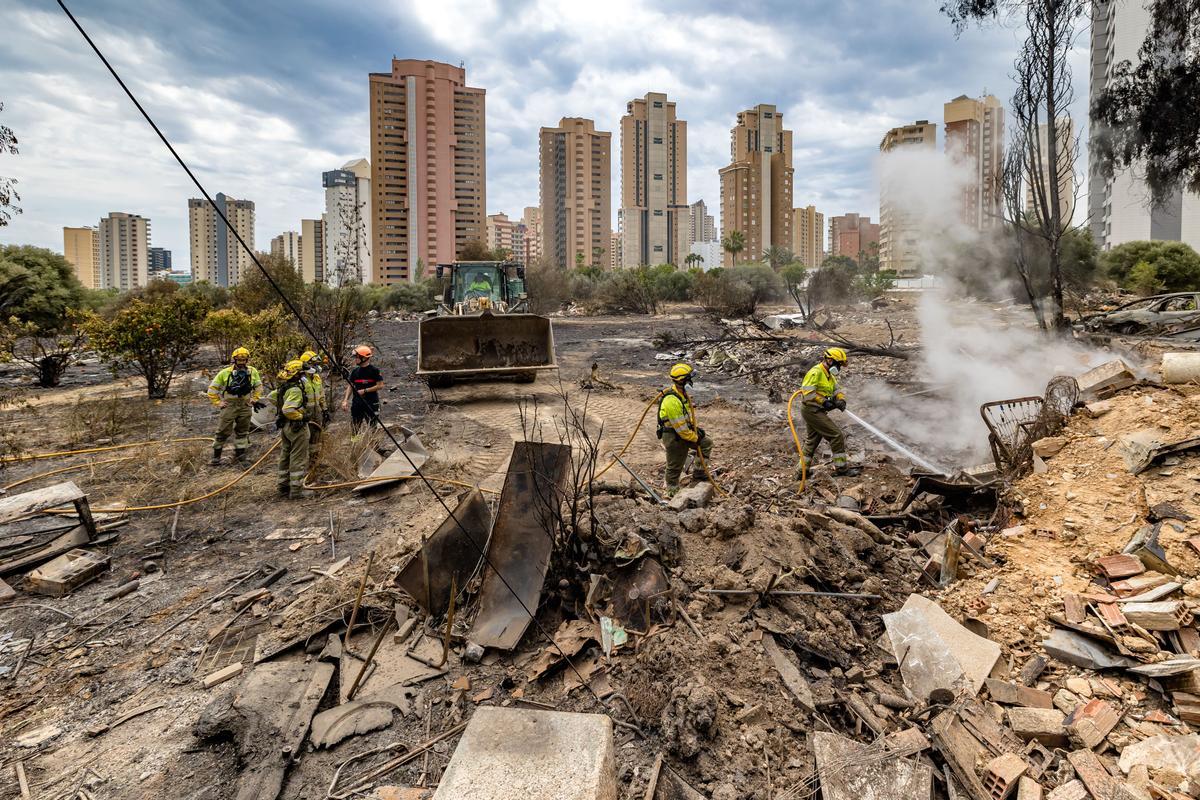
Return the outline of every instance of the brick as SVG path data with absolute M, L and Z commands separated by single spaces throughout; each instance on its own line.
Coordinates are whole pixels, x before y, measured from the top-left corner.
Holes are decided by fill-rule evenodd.
M 985 685 L 994 701 L 1003 705 L 1007 705 L 1046 709 L 1053 708 L 1053 696 L 1048 692 L 1029 687 L 1017 685 L 996 679 L 985 679 Z
M 477 708 L 455 750 L 434 796 L 434 800 L 507 800 L 512 797 L 527 800 L 615 800 L 618 796 L 611 720 L 605 715 L 539 711 L 485 706 Z
M 243 670 L 243 663 L 237 662 L 211 674 L 200 680 L 205 689 L 211 688 L 235 677 L 241 674 Z
M 1150 631 L 1166 631 L 1177 630 L 1183 625 L 1191 623 L 1192 616 L 1182 601 L 1161 601 L 1157 602 L 1134 603 L 1136 602 L 1125 603 L 1123 607 L 1124 615 L 1129 622 Z
M 1148 572 L 1127 579 L 1114 582 L 1109 586 L 1118 597 L 1129 597 L 1153 589 L 1171 582 L 1171 576 L 1156 572 Z
M 1086 789 L 1093 797 L 1103 800 L 1113 797 L 1118 787 L 1118 783 L 1106 769 L 1095 753 L 1090 750 L 1085 749 L 1068 753 L 1068 760 Z
M 1060 711 L 1053 709 L 1010 707 L 1006 712 L 1009 725 L 1017 736 L 1026 741 L 1033 739 L 1050 748 L 1066 746 L 1068 739 L 1064 726 L 1065 715 Z
M 1119 606 L 1114 603 L 1097 603 L 1096 608 L 1103 622 L 1113 631 L 1120 631 L 1128 629 L 1129 622 Z
M 1005 800 L 1017 787 L 1018 781 L 1025 773 L 1027 765 L 1022 757 L 1014 753 L 1005 753 L 995 758 L 987 765 L 981 778 L 982 783 L 989 796 L 994 800 Z
M 1088 796 L 1088 792 L 1081 780 L 1075 779 L 1052 790 L 1046 796 L 1046 800 L 1085 800 Z
M 1022 776 L 1019 781 L 1017 791 L 1016 800 L 1043 800 L 1043 787 L 1035 780 L 1026 776 Z
M 1105 576 L 1111 580 L 1131 577 L 1145 572 L 1145 567 L 1137 557 L 1129 554 L 1116 554 L 1097 558 L 1094 562 L 1096 566 Z
M 1063 596 L 1064 610 L 1064 616 L 1069 622 L 1077 624 L 1085 622 L 1086 616 L 1086 604 L 1084 598 L 1078 594 L 1068 593 Z
M 1065 721 L 1065 727 L 1071 740 L 1083 747 L 1093 748 L 1101 744 L 1120 720 L 1122 714 L 1107 701 L 1100 699 L 1093 699 L 1073 712 Z

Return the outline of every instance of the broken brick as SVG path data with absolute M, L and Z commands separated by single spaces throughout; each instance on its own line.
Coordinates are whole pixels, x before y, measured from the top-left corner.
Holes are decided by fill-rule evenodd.
M 1066 730 L 1071 739 L 1084 747 L 1093 748 L 1102 743 L 1120 720 L 1121 715 L 1110 703 L 1101 699 L 1094 699 L 1084 705 L 1077 708 L 1065 721 Z
M 1137 557 L 1129 554 L 1115 554 L 1098 558 L 1094 562 L 1095 566 L 1110 580 L 1131 577 L 1145 572 L 1145 567 Z
M 998 704 L 1006 705 L 1048 709 L 1053 707 L 1053 696 L 1048 692 L 995 679 L 985 679 L 985 685 L 993 700 Z
M 1052 790 L 1046 796 L 1046 800 L 1085 800 L 1088 796 L 1088 792 L 1082 781 L 1075 779 L 1063 784 Z
M 995 758 L 987 765 L 981 779 L 983 786 L 993 800 L 1003 800 L 1009 796 L 1017 786 L 1019 779 L 1026 773 L 1027 765 L 1022 757 L 1014 753 L 1005 753 Z

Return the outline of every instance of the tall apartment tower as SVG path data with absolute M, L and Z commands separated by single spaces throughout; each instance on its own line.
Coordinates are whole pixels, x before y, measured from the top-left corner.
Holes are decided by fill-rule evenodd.
M 191 272 L 193 281 L 206 281 L 214 285 L 230 287 L 238 284 L 243 276 L 256 268 L 250 255 L 243 249 L 207 200 L 192 198 L 189 202 L 189 231 Z M 255 206 L 253 201 L 233 199 L 219 192 L 215 197 L 215 203 L 252 252 L 255 248 Z
M 623 253 L 621 262 L 628 266 L 669 263 L 678 264 L 687 251 L 687 122 L 676 118 L 676 106 L 664 93 L 650 92 L 643 98 L 628 101 L 626 114 L 621 121 L 621 206 L 619 211 Z
M 498 213 L 487 216 L 487 237 L 486 242 L 489 249 L 493 251 L 503 251 L 507 253 L 509 259 L 521 264 L 525 264 L 525 226 L 521 220 L 511 220 L 505 213 Z
M 345 164 L 341 169 L 322 173 L 322 184 L 325 190 L 326 211 L 324 216 L 327 221 L 324 242 L 326 250 L 325 261 L 327 265 L 326 282 L 333 286 L 351 283 L 369 284 L 374 282 L 374 272 L 370 253 L 372 220 L 371 167 L 367 159 L 355 159 Z
M 524 208 L 521 222 L 525 230 L 524 239 L 524 263 L 528 266 L 535 265 L 542 255 L 543 238 L 541 208 L 536 206 Z
M 687 246 L 697 242 L 704 242 L 717 240 L 717 235 L 714 217 L 709 215 L 705 202 L 701 199 L 689 206 Z
M 1075 149 L 1073 121 L 1070 117 L 1060 117 L 1057 128 L 1058 169 L 1053 169 L 1049 163 L 1048 150 L 1048 124 L 1042 123 L 1038 130 L 1038 162 L 1030 165 L 1025 180 L 1026 187 L 1025 210 L 1031 212 L 1043 197 L 1048 210 L 1051 200 L 1050 183 L 1057 178 L 1059 202 L 1059 213 L 1063 227 L 1069 226 L 1074 218 L 1077 205 L 1075 193 L 1074 153 Z
M 796 259 L 805 266 L 812 268 L 819 267 L 824 257 L 824 215 L 816 210 L 814 205 L 793 209 L 793 243 L 791 248 Z
M 112 211 L 107 217 L 100 219 L 98 227 L 100 288 L 126 291 L 145 286 L 149 279 L 149 255 L 150 221 L 138 215 Z
M 1117 172 L 1107 179 L 1101 175 L 1094 154 L 1089 150 L 1088 212 L 1094 240 L 1104 251 L 1126 242 L 1137 240 L 1182 241 L 1200 251 L 1200 194 L 1178 190 L 1160 204 L 1153 204 L 1149 187 L 1141 177 L 1145 170 L 1139 166 Z M 1145 3 L 1111 0 L 1092 0 L 1090 99 L 1092 104 L 1113 79 L 1116 67 L 1125 59 L 1138 64 L 1138 52 L 1150 26 L 1150 13 Z M 1095 139 L 1100 123 L 1092 120 L 1090 138 Z
M 620 269 L 623 264 L 623 245 L 621 235 L 619 231 L 614 231 L 610 233 L 610 242 L 607 265 L 610 270 Z
M 90 289 L 100 288 L 100 258 L 98 228 L 94 227 L 64 227 L 64 257 L 75 269 L 76 275 L 82 285 Z
M 966 169 L 969 177 L 963 188 L 960 203 L 960 218 L 964 225 L 980 231 L 998 228 L 1002 223 L 1002 205 L 1001 180 L 1004 152 L 1004 107 L 996 97 L 987 94 L 977 99 L 961 95 L 944 105 L 944 145 L 946 155 Z
M 438 263 L 451 263 L 468 241 L 485 239 L 485 90 L 466 86 L 465 69 L 434 61 L 393 59 L 390 72 L 369 74 L 371 145 L 372 242 L 373 281 L 386 285 L 416 280 L 423 274 L 431 274 Z
M 149 271 L 152 276 L 168 273 L 172 271 L 172 251 L 164 248 L 156 247 L 150 247 L 148 251 L 149 263 Z
M 829 255 L 834 256 L 846 256 L 858 261 L 862 253 L 869 253 L 873 245 L 879 246 L 881 228 L 880 224 L 873 224 L 869 216 L 862 216 L 856 213 L 848 213 L 829 218 Z
M 734 231 L 740 231 L 745 239 L 745 246 L 740 257 L 744 260 L 759 260 L 766 248 L 774 246 L 791 248 L 792 244 L 792 132 L 783 128 L 783 118 L 774 105 L 761 104 L 738 114 L 737 125 L 731 132 L 731 164 L 719 171 L 721 182 L 722 231 L 727 236 Z M 723 260 L 726 266 L 733 265 L 733 255 L 726 253 Z
M 270 239 L 270 254 L 282 256 L 291 262 L 298 270 L 300 265 L 301 233 L 294 231 L 286 231 Z
M 326 215 L 322 214 L 321 219 L 302 219 L 299 240 L 299 261 L 297 265 L 303 280 L 307 283 L 325 283 L 325 243 Z
M 890 173 L 885 162 L 880 190 L 880 217 L 879 256 L 881 270 L 894 270 L 901 277 L 914 277 L 920 274 L 919 232 L 916 220 L 905 208 L 904 197 L 918 191 L 916 187 L 900 185 L 901 177 Z M 926 120 L 918 120 L 914 124 L 890 129 L 881 142 L 880 151 L 885 154 L 911 148 L 930 150 L 936 150 L 936 125 Z
M 582 253 L 582 264 L 601 267 L 608 262 L 605 256 L 611 244 L 611 132 L 596 131 L 593 120 L 581 118 L 563 118 L 557 128 L 540 128 L 540 188 L 543 252 L 558 267 L 573 267 Z

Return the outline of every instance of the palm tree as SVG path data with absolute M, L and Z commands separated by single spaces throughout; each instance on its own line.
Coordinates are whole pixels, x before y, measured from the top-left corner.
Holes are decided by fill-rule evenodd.
M 704 260 L 700 254 L 696 253 L 689 253 L 684 260 L 686 267 L 690 269 L 702 264 Z
M 770 246 L 763 252 L 762 257 L 774 271 L 778 272 L 784 266 L 791 263 L 795 260 L 794 254 L 789 248 L 776 246 Z
M 734 267 L 737 263 L 737 254 L 741 252 L 745 247 L 745 235 L 740 231 L 735 230 L 728 233 L 721 241 L 722 247 L 725 251 L 732 255 Z

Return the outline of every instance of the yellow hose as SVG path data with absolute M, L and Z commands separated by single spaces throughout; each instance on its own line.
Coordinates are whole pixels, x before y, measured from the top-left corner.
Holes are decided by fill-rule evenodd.
M 116 463 L 135 459 L 138 456 L 130 456 L 94 462 L 89 462 L 78 464 L 41 473 L 13 482 L 3 487 L 3 491 L 8 491 L 14 488 L 37 480 L 42 478 L 64 473 L 71 471 L 108 464 Z
M 797 494 L 803 493 L 806 485 L 806 461 L 804 456 L 802 446 L 794 422 L 792 411 L 794 399 L 801 394 L 802 389 L 799 389 L 791 395 L 787 404 L 787 417 L 789 426 L 797 452 L 799 457 L 801 469 L 801 477 L 799 485 L 797 489 Z
M 166 443 L 181 443 L 199 441 L 212 441 L 212 436 L 170 439 L 163 441 L 153 440 L 142 442 L 66 451 L 61 451 L 36 454 L 30 454 L 0 458 L 0 464 L 43 459 L 101 452 Z

